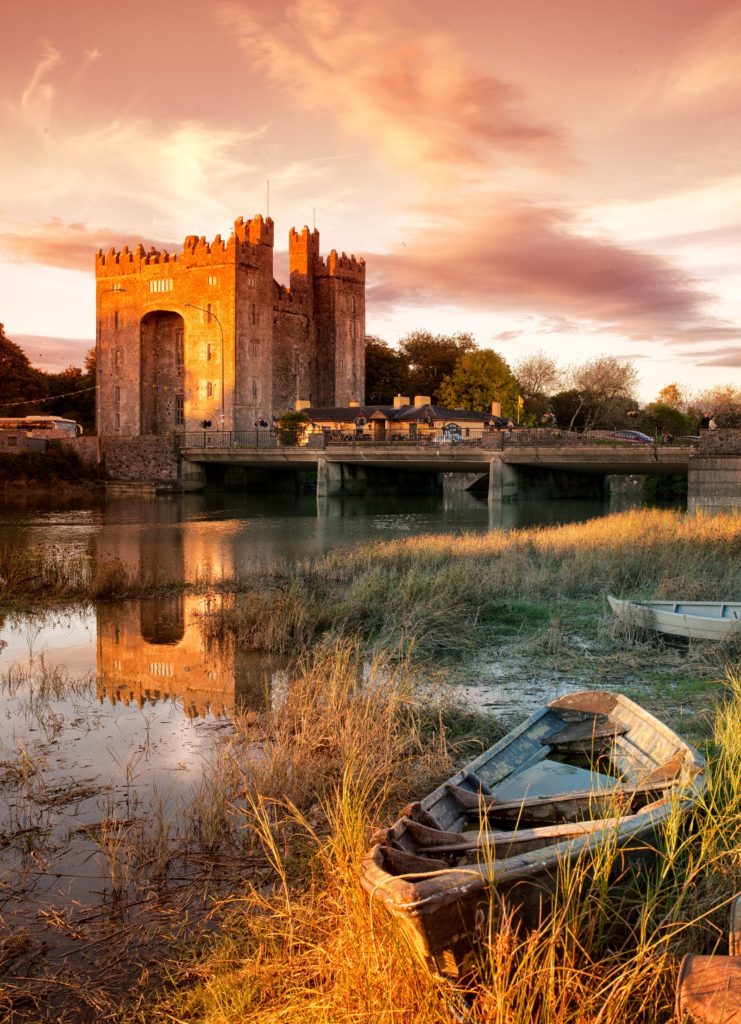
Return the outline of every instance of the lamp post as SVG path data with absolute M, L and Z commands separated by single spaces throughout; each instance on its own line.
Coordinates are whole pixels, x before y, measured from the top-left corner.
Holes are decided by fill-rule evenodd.
M 103 295 L 110 293 L 125 293 L 126 289 L 120 286 L 114 286 L 112 287 L 103 289 L 98 293 L 97 307 L 96 356 L 96 434 L 100 437 L 100 421 L 101 417 L 100 402 L 101 390 L 100 386 L 101 370 L 101 363 L 99 347 L 102 340 L 102 315 L 101 311 Z
M 221 341 L 221 410 L 220 421 L 221 430 L 224 431 L 225 417 L 225 389 L 224 385 L 225 381 L 224 352 L 224 334 L 222 325 L 218 316 L 210 310 L 204 308 L 191 303 L 185 303 L 184 307 L 196 309 L 215 319 L 220 329 Z

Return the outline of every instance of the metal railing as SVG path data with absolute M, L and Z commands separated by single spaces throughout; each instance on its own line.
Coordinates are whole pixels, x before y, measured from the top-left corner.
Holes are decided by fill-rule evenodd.
M 370 447 L 438 449 L 442 447 L 449 449 L 481 448 L 498 449 L 528 447 L 572 447 L 603 446 L 623 448 L 650 447 L 695 447 L 699 442 L 697 437 L 676 437 L 656 438 L 649 442 L 621 437 L 614 431 L 599 430 L 583 432 L 561 430 L 556 428 L 518 428 L 491 430 L 465 428 L 458 433 L 447 430 L 428 430 L 414 434 L 393 430 L 374 431 L 314 429 L 296 442 L 288 435 L 271 430 L 226 431 L 210 430 L 187 431 L 177 436 L 180 448 L 197 449 L 270 449 L 289 447 L 297 447 L 313 449 Z

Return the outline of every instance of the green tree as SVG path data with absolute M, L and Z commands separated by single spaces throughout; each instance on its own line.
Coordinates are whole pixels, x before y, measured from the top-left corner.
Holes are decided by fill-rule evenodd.
M 304 411 L 288 411 L 281 416 L 277 423 L 277 436 L 279 444 L 286 446 L 293 446 L 299 443 L 311 421 L 308 416 Z
M 38 401 L 47 396 L 47 382 L 45 373 L 31 366 L 29 359 L 18 345 L 6 337 L 3 324 L 0 324 L 0 416 L 22 416 L 39 410 Z
M 409 383 L 409 368 L 406 359 L 395 349 L 376 336 L 367 336 L 365 340 L 365 377 L 366 383 L 365 400 L 367 404 L 391 405 L 396 394 L 407 394 Z
M 478 350 L 466 352 L 459 357 L 451 374 L 444 379 L 439 390 L 441 404 L 450 408 L 460 408 L 489 414 L 492 401 L 500 401 L 504 415 L 516 417 L 518 388 L 517 380 L 505 360 L 493 350 Z
M 95 422 L 96 352 L 92 347 L 86 355 L 83 369 L 72 366 L 57 374 L 47 374 L 49 399 L 45 404 L 45 409 L 52 414 L 76 420 L 89 432 L 94 430 Z M 56 399 L 50 396 L 61 396 Z
M 676 437 L 694 434 L 697 425 L 694 417 L 683 413 L 678 409 L 668 404 L 657 401 L 648 405 L 640 412 L 636 425 L 638 429 L 650 435 L 670 434 Z
M 441 400 L 440 388 L 444 379 L 452 374 L 458 360 L 465 354 L 476 350 L 476 344 L 472 336 L 466 332 L 453 335 L 435 335 L 425 330 L 417 330 L 405 336 L 399 343 L 399 349 L 401 356 L 409 368 L 408 385 L 410 396 L 419 395 L 428 395 L 433 403 L 438 404 Z

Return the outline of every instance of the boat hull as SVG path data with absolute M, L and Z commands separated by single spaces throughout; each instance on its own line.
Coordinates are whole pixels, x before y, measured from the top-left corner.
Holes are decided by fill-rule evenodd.
M 536 928 L 551 909 L 561 870 L 577 862 L 587 878 L 594 862 L 604 863 L 604 851 L 611 854 L 610 883 L 617 894 L 655 853 L 662 826 L 667 817 L 687 813 L 704 787 L 703 758 L 670 729 L 623 695 L 589 690 L 559 698 L 539 711 L 417 804 L 410 805 L 392 827 L 378 833 L 361 866 L 361 883 L 375 903 L 383 905 L 400 923 L 414 950 L 435 973 L 459 974 L 475 949 L 495 932 L 502 913 L 510 915 L 516 925 Z M 472 818 L 478 825 L 468 831 Z
M 680 637 L 721 641 L 737 638 L 741 642 L 741 603 L 673 602 L 633 602 L 608 596 L 608 600 L 614 613 L 625 622 L 638 627 Z

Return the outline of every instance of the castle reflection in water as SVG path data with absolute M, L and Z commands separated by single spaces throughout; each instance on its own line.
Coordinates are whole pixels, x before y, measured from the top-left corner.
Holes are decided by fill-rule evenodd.
M 149 702 L 175 701 L 189 717 L 264 711 L 270 704 L 275 661 L 265 652 L 236 649 L 233 643 L 213 645 L 204 640 L 201 624 L 203 615 L 214 610 L 214 603 L 222 598 L 180 595 L 99 607 L 97 614 L 97 695 L 99 700 L 144 706 Z

